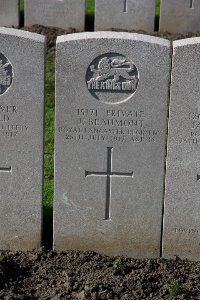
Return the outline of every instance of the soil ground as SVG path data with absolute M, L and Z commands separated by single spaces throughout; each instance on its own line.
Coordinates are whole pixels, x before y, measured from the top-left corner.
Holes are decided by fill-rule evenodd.
M 182 261 L 177 258 L 175 260 L 153 259 L 126 259 L 119 262 L 119 258 L 110 257 L 91 252 L 70 251 L 57 253 L 53 251 L 42 248 L 29 252 L 0 252 L 1 257 L 0 268 L 0 299 L 8 300 L 15 299 L 51 299 L 55 300 L 59 299 L 80 300 L 144 300 L 154 299 L 158 300 L 173 299 L 191 300 L 200 299 L 200 262 L 196 262 Z M 113 264 L 117 258 L 119 268 L 114 268 Z
M 51 299 L 55 300 L 59 299 L 80 300 L 104 300 L 108 299 L 113 300 L 164 300 L 169 299 L 196 300 L 200 300 L 200 262 L 195 262 L 183 261 L 176 257 L 174 260 L 156 259 L 127 259 L 110 257 L 91 252 L 68 251 L 59 253 L 41 248 L 36 250 L 27 252 L 20 252 L 0 251 L 0 299 L 6 300 L 19 299 Z M 54 50 L 56 38 L 59 35 L 75 32 L 73 29 L 68 31 L 56 28 L 47 28 L 36 25 L 30 28 L 23 28 L 23 29 L 42 34 L 47 35 L 47 50 Z M 196 36 L 200 36 L 200 32 L 187 34 L 151 33 L 140 32 L 140 33 L 149 34 L 166 38 L 170 40 L 174 40 Z

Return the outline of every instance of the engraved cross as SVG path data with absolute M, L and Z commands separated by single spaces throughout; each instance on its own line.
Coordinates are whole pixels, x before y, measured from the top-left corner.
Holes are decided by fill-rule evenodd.
M 194 9 L 194 0 L 190 0 L 190 8 L 193 9 Z
M 105 220 L 110 220 L 110 215 L 111 197 L 111 183 L 112 177 L 129 177 L 133 178 L 133 172 L 128 173 L 124 172 L 113 172 L 112 169 L 113 147 L 107 147 L 107 171 L 103 172 L 87 171 L 85 171 L 85 177 L 90 176 L 96 176 L 105 177 L 107 178 L 106 185 L 106 196 L 105 215 Z
M 12 173 L 12 167 L 0 167 L 0 173 Z
M 124 8 L 123 12 L 127 12 L 127 1 L 129 0 L 124 0 Z

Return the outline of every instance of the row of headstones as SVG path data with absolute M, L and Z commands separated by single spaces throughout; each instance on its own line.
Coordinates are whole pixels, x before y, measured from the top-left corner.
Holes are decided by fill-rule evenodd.
M 95 29 L 96 31 L 116 29 L 123 30 L 137 30 L 154 31 L 155 13 L 155 0 L 96 0 L 95 7 Z M 78 31 L 84 31 L 85 23 L 85 0 L 25 0 L 25 26 L 30 26 L 36 24 L 47 26 L 52 26 L 67 29 L 72 28 Z M 193 0 L 161 0 L 160 27 L 160 32 L 187 32 L 200 30 L 200 6 Z M 0 0 L 0 26 L 19 26 L 19 0 Z
M 55 152 L 54 249 L 65 250 L 70 249 L 93 250 L 113 255 L 125 255 L 133 257 L 158 257 L 160 253 L 161 237 L 163 246 L 162 253 L 165 258 L 177 255 L 183 258 L 199 259 L 200 227 L 200 174 L 200 67 L 200 38 L 194 38 L 173 42 L 173 67 L 171 72 L 172 49 L 169 40 L 137 34 L 106 32 L 108 33 L 78 33 L 59 37 L 57 41 L 56 80 L 56 127 Z M 0 249 L 28 249 L 41 246 L 43 160 L 44 71 L 45 38 L 40 35 L 19 30 L 0 28 L 0 161 Z M 171 82 L 167 164 L 163 232 L 162 229 L 168 104 L 170 74 L 172 74 Z

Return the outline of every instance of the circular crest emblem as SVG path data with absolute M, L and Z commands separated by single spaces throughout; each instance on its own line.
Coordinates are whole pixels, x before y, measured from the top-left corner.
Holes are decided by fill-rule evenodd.
M 92 62 L 87 69 L 86 80 L 87 87 L 90 93 L 98 100 L 104 103 L 110 104 L 114 104 L 121 103 L 128 100 L 136 91 L 138 86 L 139 80 L 139 74 L 137 68 L 132 61 L 127 58 L 123 55 L 116 53 L 108 53 L 98 57 L 94 60 Z
M 12 83 L 13 77 L 13 69 L 11 64 L 9 60 L 1 53 L 0 54 L 0 96 L 4 94 L 10 87 Z

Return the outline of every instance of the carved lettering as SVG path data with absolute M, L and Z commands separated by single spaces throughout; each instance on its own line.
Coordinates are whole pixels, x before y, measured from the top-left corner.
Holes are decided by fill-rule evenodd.
M 76 111 L 78 116 L 96 116 L 97 118 L 98 114 L 98 113 L 96 109 L 77 109 Z
M 145 123 L 147 118 L 144 110 L 130 110 L 112 109 L 108 109 L 103 112 L 93 108 L 76 108 L 73 113 L 73 122 L 71 126 L 60 126 L 58 129 L 58 134 L 62 135 L 66 140 L 71 141 L 95 141 L 104 142 L 104 141 L 115 144 L 116 143 L 153 143 L 158 142 L 165 132 L 157 129 L 149 128 Z
M 0 112 L 7 113 L 17 113 L 17 107 L 15 106 L 8 106 L 0 105 Z
M 178 145 L 179 144 L 183 144 L 184 143 L 190 146 L 195 146 L 200 144 L 200 114 L 198 111 L 198 109 L 194 110 L 196 111 L 189 112 L 189 113 L 186 118 L 189 122 L 188 123 L 188 130 L 187 127 L 184 131 L 184 135 L 179 137 L 177 140 Z
M 107 116 L 110 117 L 123 117 L 130 118 L 128 117 L 138 118 L 142 118 L 146 117 L 144 115 L 144 111 L 132 111 L 116 110 L 107 110 Z
M 199 234 L 200 232 L 200 230 L 193 228 L 175 228 L 174 231 L 176 233 L 182 233 L 195 234 Z

